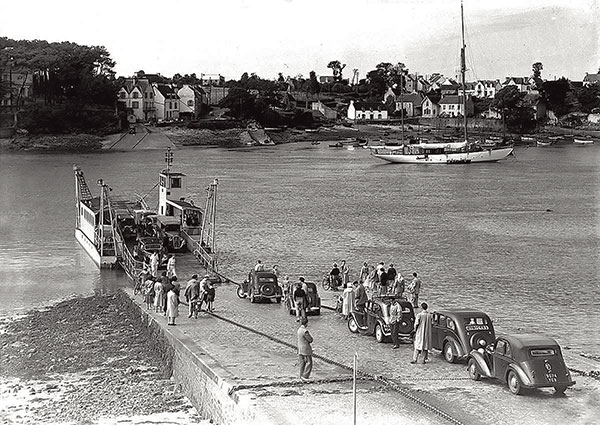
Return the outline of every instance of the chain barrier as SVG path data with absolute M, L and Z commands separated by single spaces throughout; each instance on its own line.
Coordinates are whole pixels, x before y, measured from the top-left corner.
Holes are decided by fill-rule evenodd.
M 242 384 L 233 386 L 229 391 L 229 395 L 241 390 L 254 389 L 258 389 L 274 387 L 288 387 L 305 386 L 307 382 L 302 380 L 291 380 L 293 381 L 272 382 L 268 383 L 252 384 Z M 308 383 L 314 384 L 322 384 L 344 382 L 348 382 L 354 379 L 351 377 L 336 377 L 334 378 L 326 378 L 315 380 L 310 380 Z M 364 380 L 363 377 L 359 379 Z
M 410 390 L 400 385 L 391 379 L 378 375 L 374 375 L 363 371 L 357 370 L 357 379 L 365 380 L 369 380 L 382 383 L 400 394 L 409 400 L 432 412 L 451 423 L 457 425 L 465 425 L 461 421 L 457 419 L 416 395 Z M 253 333 L 264 337 L 272 341 L 295 350 L 297 349 L 296 345 L 290 343 L 270 335 L 214 313 L 210 313 L 213 317 Z M 313 357 L 318 359 L 326 363 L 337 366 L 345 370 L 353 371 L 352 367 L 346 365 L 318 354 L 313 354 Z M 273 386 L 269 384 L 250 384 L 249 388 L 257 388 Z M 244 385 L 235 386 L 230 390 L 230 394 L 240 389 L 247 389 Z M 317 381 L 310 381 L 316 383 Z

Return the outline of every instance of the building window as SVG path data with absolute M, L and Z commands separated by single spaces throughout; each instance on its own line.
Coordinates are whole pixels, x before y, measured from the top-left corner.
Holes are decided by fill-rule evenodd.
M 178 178 L 172 177 L 171 180 L 171 188 L 181 188 L 181 178 L 177 177 Z
M 149 95 L 150 98 L 154 97 L 153 96 L 153 92 L 150 92 Z
M 382 115 L 380 112 L 377 117 L 377 119 L 382 119 Z
M 132 101 L 132 108 L 134 109 L 138 109 L 139 107 L 139 102 L 137 101 Z
M 187 101 L 187 106 L 192 107 L 194 106 L 194 101 L 190 99 L 190 100 Z
M 126 97 L 126 93 L 125 92 L 121 92 L 120 94 L 120 98 L 123 99 L 127 98 Z
M 144 98 L 147 98 L 148 97 L 148 93 L 146 91 L 144 94 Z
M 134 92 L 133 94 L 133 98 L 135 99 L 139 98 L 139 94 L 138 92 Z

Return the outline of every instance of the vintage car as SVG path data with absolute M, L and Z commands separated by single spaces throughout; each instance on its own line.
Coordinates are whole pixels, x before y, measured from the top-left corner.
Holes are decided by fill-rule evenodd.
M 141 261 L 142 261 L 146 258 L 149 258 L 153 252 L 158 252 L 159 256 L 159 268 L 165 266 L 168 259 L 161 242 L 158 238 L 154 237 L 140 237 L 137 241 L 137 245 L 134 246 L 133 251 L 133 255 Z
M 183 252 L 187 250 L 186 240 L 181 236 L 181 220 L 176 217 L 160 215 L 157 215 L 155 221 L 156 232 L 168 252 Z
M 116 215 L 117 221 L 117 225 L 124 239 L 128 240 L 131 239 L 135 239 L 136 235 L 137 235 L 136 230 L 135 220 L 133 215 L 127 211 L 117 211 Z
M 477 381 L 484 377 L 499 379 L 507 384 L 509 390 L 514 394 L 522 394 L 525 389 L 532 388 L 553 387 L 556 394 L 563 394 L 566 388 L 575 384 L 563 359 L 560 347 L 554 339 L 536 334 L 522 334 L 520 335 L 510 335 L 498 337 L 495 342 L 484 349 L 472 350 L 469 356 L 467 368 L 470 378 Z
M 432 321 L 432 344 L 434 349 L 441 350 L 445 360 L 450 363 L 454 363 L 462 359 L 466 359 L 470 352 L 479 348 L 484 348 L 495 341 L 495 334 L 492 322 L 488 315 L 480 311 L 472 309 L 451 309 L 434 311 Z
M 238 297 L 243 298 L 249 297 L 251 303 L 261 300 L 274 300 L 278 303 L 280 303 L 282 299 L 282 289 L 278 283 L 277 277 L 274 273 L 265 271 L 256 271 L 252 270 L 248 275 L 248 277 L 242 284 L 238 286 L 237 293 Z
M 306 314 L 309 315 L 313 314 L 316 315 L 320 315 L 321 309 L 321 300 L 317 289 L 317 285 L 312 282 L 305 282 L 306 286 L 307 297 L 307 301 Z M 285 305 L 288 310 L 290 315 L 296 314 L 296 308 L 295 303 L 293 299 L 293 293 L 296 289 L 296 285 L 290 285 L 289 292 L 287 295 Z
M 390 306 L 394 298 L 399 299 L 399 303 L 402 309 L 402 315 L 401 324 L 399 330 L 399 338 L 412 341 L 414 333 L 414 328 L 415 316 L 412 304 L 398 296 L 387 295 L 383 296 L 376 296 L 367 301 L 364 312 L 352 312 L 348 321 L 348 327 L 351 332 L 374 336 L 379 343 L 391 340 L 390 313 Z

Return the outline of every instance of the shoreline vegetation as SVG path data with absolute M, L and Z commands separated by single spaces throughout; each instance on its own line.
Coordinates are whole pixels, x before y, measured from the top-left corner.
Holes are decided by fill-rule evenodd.
M 0 422 L 13 424 L 68 423 L 94 423 L 100 418 L 105 423 L 134 424 L 143 418 L 148 423 L 166 422 L 176 424 L 207 423 L 201 420 L 197 412 L 170 378 L 170 359 L 147 336 L 138 316 L 127 305 L 124 294 L 117 293 L 113 295 L 81 297 L 69 299 L 42 310 L 36 310 L 4 322 L 0 334 L 1 359 L 0 364 L 0 395 L 5 400 L 0 407 Z

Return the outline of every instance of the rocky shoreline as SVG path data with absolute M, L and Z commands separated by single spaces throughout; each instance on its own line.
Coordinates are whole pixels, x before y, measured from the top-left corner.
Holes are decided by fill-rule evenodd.
M 171 379 L 170 360 L 160 348 L 148 340 L 139 318 L 128 306 L 123 294 L 119 294 L 70 299 L 43 310 L 33 311 L 5 323 L 0 338 L 2 356 L 0 360 L 0 422 L 10 424 L 77 423 L 109 423 L 132 424 L 145 422 L 182 424 L 205 423 Z

